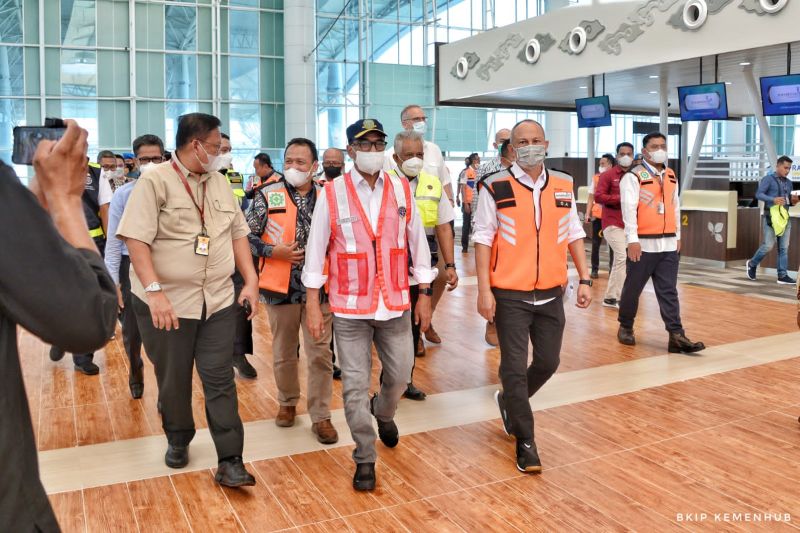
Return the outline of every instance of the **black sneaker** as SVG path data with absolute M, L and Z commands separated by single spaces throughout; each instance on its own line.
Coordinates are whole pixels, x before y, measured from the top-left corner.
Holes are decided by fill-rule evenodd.
M 77 371 L 90 376 L 99 374 L 100 370 L 98 366 L 91 361 L 84 361 L 79 364 L 75 364 L 74 369 Z
M 611 298 L 606 298 L 608 299 L 604 299 L 602 305 L 605 307 L 619 309 L 619 304 L 618 300 Z
M 591 272 L 590 277 L 593 279 L 598 279 L 599 277 L 599 273 L 597 269 L 593 269 Z
M 249 363 L 244 355 L 234 355 L 233 360 L 233 366 L 238 370 L 239 376 L 245 378 L 249 379 L 253 379 L 257 378 L 257 370 Z
M 777 284 L 786 285 L 794 285 L 796 284 L 796 280 L 786 275 L 783 276 L 777 279 Z
M 503 421 L 503 428 L 507 436 L 512 436 L 512 429 L 511 425 L 505 405 L 502 391 L 498 390 L 495 393 L 494 398 L 500 412 L 502 423 Z
M 336 365 L 333 365 L 333 379 L 336 380 L 341 380 L 342 376 L 342 372 L 341 368 Z
M 394 421 L 384 422 L 375 417 L 378 425 L 378 432 L 380 440 L 389 448 L 394 448 L 399 443 L 399 431 Z M 377 394 L 375 394 L 370 401 L 370 412 L 375 416 L 374 409 L 374 404 Z
M 756 280 L 756 267 L 752 267 L 749 260 L 747 260 L 746 263 L 746 270 L 748 279 L 752 280 Z
M 49 354 L 50 359 L 55 362 L 60 361 L 64 356 L 66 352 L 55 346 L 51 346 Z
M 403 394 L 405 398 L 416 401 L 424 401 L 426 398 L 426 393 L 419 389 L 411 383 L 409 383 L 406 390 Z
M 541 472 L 542 468 L 535 443 L 531 441 L 529 442 L 518 442 L 516 450 L 517 459 L 516 461 L 518 470 L 525 473 L 537 473 Z

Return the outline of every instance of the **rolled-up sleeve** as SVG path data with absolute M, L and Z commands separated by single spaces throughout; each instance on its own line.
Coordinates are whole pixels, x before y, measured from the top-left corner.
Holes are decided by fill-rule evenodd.
M 330 213 L 326 194 L 320 194 L 315 203 L 311 226 L 305 250 L 305 260 L 301 280 L 305 287 L 315 289 L 321 288 L 327 280 L 327 276 L 323 273 L 326 256 L 331 233 L 330 220 Z

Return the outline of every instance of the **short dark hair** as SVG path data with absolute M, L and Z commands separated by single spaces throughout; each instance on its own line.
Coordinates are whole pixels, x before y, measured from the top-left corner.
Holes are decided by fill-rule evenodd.
M 254 161 L 255 160 L 259 161 L 260 164 L 265 164 L 273 168 L 271 157 L 266 153 L 261 152 L 254 157 Z
M 787 156 L 785 155 L 781 155 L 777 160 L 776 164 L 779 165 L 786 163 L 792 164 L 793 160 Z
M 297 137 L 290 140 L 287 144 L 284 153 L 284 159 L 286 153 L 290 147 L 295 145 L 306 146 L 310 150 L 312 157 L 312 162 L 318 161 L 318 150 L 314 142 L 306 138 Z
M 221 136 L 222 138 L 230 141 L 230 137 L 227 133 L 221 132 Z
M 501 156 L 508 153 L 508 149 L 511 143 L 510 138 L 503 141 L 500 146 L 500 154 Z
M 124 157 L 120 154 L 114 154 L 114 157 L 117 159 L 122 159 L 124 162 Z
M 162 140 L 158 136 L 151 134 L 145 134 L 138 137 L 133 141 L 132 146 L 133 152 L 137 157 L 139 151 L 142 146 L 158 146 L 160 151 L 163 156 L 164 150 L 164 145 Z
M 629 147 L 632 151 L 635 151 L 634 146 L 629 142 L 625 141 L 620 143 L 616 146 L 616 153 L 618 154 L 621 148 L 625 147 Z
M 666 141 L 667 139 L 665 135 L 659 132 L 652 132 L 644 136 L 642 143 L 642 148 L 646 147 L 650 140 L 656 138 L 660 138 L 665 140 Z
M 114 158 L 116 157 L 112 151 L 108 150 L 103 150 L 98 153 L 96 163 L 100 163 L 101 159 L 106 158 Z
M 179 117 L 179 119 L 175 142 L 176 149 L 181 148 L 188 144 L 196 138 L 205 139 L 213 130 L 218 129 L 221 125 L 220 119 L 213 115 L 202 113 L 189 113 Z
M 612 166 L 616 165 L 616 161 L 614 156 L 610 153 L 606 153 L 602 155 L 600 159 L 606 159 Z

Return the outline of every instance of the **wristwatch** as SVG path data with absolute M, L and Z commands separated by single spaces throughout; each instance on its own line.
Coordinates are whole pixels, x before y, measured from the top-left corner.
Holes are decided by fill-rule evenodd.
M 162 291 L 162 287 L 160 283 L 158 282 L 152 282 L 151 284 L 144 288 L 144 291 L 148 293 L 153 292 L 160 292 Z
M 433 289 L 430 287 L 429 287 L 425 289 L 419 289 L 419 293 L 420 295 L 429 296 L 429 297 L 433 295 Z
M 455 270 L 456 268 L 456 264 L 452 263 L 446 263 L 445 265 L 445 269 L 449 269 L 451 268 Z
M 581 279 L 580 281 L 579 279 L 579 284 L 584 285 L 593 286 L 593 280 L 591 279 Z

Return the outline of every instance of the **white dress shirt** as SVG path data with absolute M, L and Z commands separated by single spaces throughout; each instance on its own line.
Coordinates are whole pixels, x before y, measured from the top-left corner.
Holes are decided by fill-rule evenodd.
M 473 219 L 473 239 L 475 243 L 491 247 L 498 229 L 498 221 L 496 203 L 490 193 L 486 192 L 479 195 L 477 210 Z M 546 176 L 544 164 L 540 174 L 535 181 L 519 167 L 515 162 L 509 170 L 521 184 L 533 189 L 534 208 L 537 230 L 541 225 L 541 214 L 540 203 L 541 191 L 546 182 Z M 570 215 L 568 235 L 568 244 L 586 237 L 578 215 L 575 201 L 573 200 L 570 210 Z M 537 306 L 553 301 L 551 299 L 534 302 Z
M 444 187 L 452 182 L 449 171 L 445 163 L 440 147 L 432 142 L 424 141 L 423 170 L 428 173 L 438 177 Z M 392 146 L 386 153 L 384 165 L 384 170 L 388 172 L 395 170 L 399 175 L 400 171 L 395 162 L 393 156 L 395 152 Z
M 330 208 L 327 202 L 327 194 L 321 194 L 317 200 L 312 218 L 312 222 L 305 251 L 305 263 L 302 276 L 302 282 L 308 288 L 321 288 L 327 280 L 327 276 L 322 273 L 331 234 L 330 217 Z M 407 226 L 407 243 L 413 266 L 412 274 L 418 283 L 429 284 L 436 278 L 438 270 L 431 267 L 429 249 L 424 229 L 413 198 L 410 207 L 411 219 Z M 354 167 L 350 172 L 355 190 L 373 231 L 377 231 L 384 186 L 384 174 L 379 175 L 373 190 Z M 370 319 L 385 321 L 402 316 L 403 312 L 388 310 L 382 297 L 378 297 L 378 310 L 373 314 L 351 314 L 335 313 L 339 318 L 360 319 Z
M 673 200 L 675 208 L 676 236 L 670 237 L 649 238 L 639 239 L 638 234 L 638 209 L 640 190 L 640 184 L 637 176 L 630 172 L 626 172 L 620 182 L 620 200 L 626 239 L 627 244 L 640 243 L 642 252 L 655 253 L 677 251 L 678 242 L 680 238 L 680 206 L 678 190 L 676 185 Z M 644 167 L 652 174 L 662 180 L 665 176 L 665 169 L 659 172 L 643 160 Z

